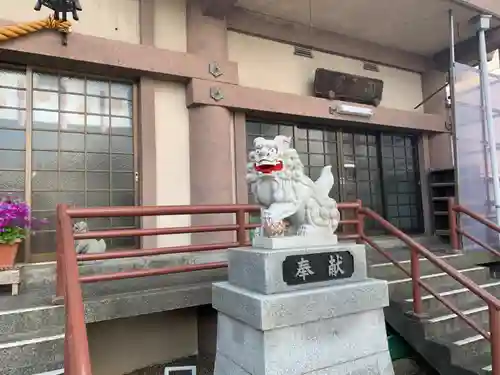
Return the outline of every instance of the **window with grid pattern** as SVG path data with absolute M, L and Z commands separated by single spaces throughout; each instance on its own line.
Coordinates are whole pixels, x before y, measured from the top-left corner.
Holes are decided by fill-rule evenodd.
M 31 253 L 49 253 L 55 251 L 55 209 L 57 202 L 83 207 L 135 204 L 134 149 L 132 84 L 61 75 L 0 70 L 0 194 L 10 193 L 20 196 L 32 204 L 34 216 L 48 218 L 49 224 L 31 238 L 29 244 Z M 112 227 L 133 227 L 137 224 L 135 218 L 118 218 L 114 219 L 88 219 L 90 230 L 106 229 Z M 131 239 L 107 241 L 108 247 L 136 247 L 135 240 Z
M 338 181 L 337 145 L 336 141 L 337 135 L 335 132 L 330 132 L 314 129 L 300 128 L 296 126 L 288 124 L 264 123 L 253 121 L 246 121 L 247 143 L 247 151 L 249 152 L 253 146 L 253 140 L 258 137 L 262 137 L 271 138 L 277 135 L 283 135 L 292 137 L 292 145 L 297 151 L 301 160 L 304 165 L 304 173 L 315 180 L 320 176 L 322 170 L 325 165 L 331 165 L 334 178 L 336 182 L 329 195 L 339 202 L 340 196 Z M 253 202 L 253 197 L 250 193 L 249 201 Z
M 396 226 L 405 231 L 410 231 L 415 228 L 422 228 L 420 209 L 421 205 L 418 193 L 420 188 L 418 182 L 418 173 L 416 160 L 417 152 L 417 142 L 415 137 L 405 136 L 382 135 L 382 149 L 383 175 L 386 182 L 386 197 L 387 211 L 386 216 L 389 221 Z
M 364 205 L 374 210 L 405 231 L 418 233 L 421 229 L 421 204 L 419 200 L 420 189 L 418 183 L 417 139 L 413 136 L 405 135 L 378 134 L 359 130 L 355 132 L 316 127 L 312 128 L 288 124 L 270 123 L 255 121 L 246 121 L 247 148 L 251 150 L 254 138 L 261 136 L 270 138 L 279 134 L 293 137 L 293 147 L 297 150 L 304 165 L 304 172 L 314 180 L 318 178 L 324 165 L 331 165 L 335 183 L 330 193 L 335 200 L 346 202 L 361 199 Z M 365 229 L 371 233 L 384 232 L 378 223 L 368 220 L 365 224 Z M 350 212 L 345 210 L 343 218 L 349 219 Z M 253 202 L 253 198 L 250 193 L 249 201 Z

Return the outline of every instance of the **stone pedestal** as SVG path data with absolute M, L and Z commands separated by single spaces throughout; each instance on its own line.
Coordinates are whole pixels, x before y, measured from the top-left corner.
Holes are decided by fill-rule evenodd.
M 214 375 L 394 375 L 387 343 L 383 307 L 388 305 L 388 290 L 386 281 L 367 279 L 364 245 L 350 244 L 346 245 L 338 244 L 283 248 L 282 244 L 273 243 L 268 246 L 277 248 L 259 248 L 233 249 L 229 251 L 229 281 L 214 284 L 212 305 L 218 312 L 217 352 Z

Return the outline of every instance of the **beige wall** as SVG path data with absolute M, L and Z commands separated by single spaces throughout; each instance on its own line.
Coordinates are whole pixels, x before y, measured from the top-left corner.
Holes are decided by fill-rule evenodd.
M 78 33 L 133 43 L 139 43 L 139 0 L 119 0 L 119 6 L 117 6 L 117 0 L 85 0 L 81 2 L 84 10 L 78 22 L 73 22 L 73 31 Z M 33 8 L 35 4 L 35 0 L 18 0 L 7 6 L 2 4 L 0 18 L 5 19 L 12 20 L 16 22 L 26 22 L 34 20 L 46 18 L 51 14 L 51 11 L 44 7 L 40 12 L 35 12 Z
M 420 74 L 383 66 L 379 66 L 379 72 L 375 72 L 364 70 L 362 61 L 335 55 L 314 51 L 312 59 L 294 55 L 294 47 L 290 45 L 234 32 L 229 32 L 228 39 L 230 60 L 239 63 L 239 69 L 240 85 L 245 86 L 259 88 L 307 96 L 311 96 L 315 69 L 324 68 L 381 79 L 384 83 L 384 90 L 381 106 L 403 110 L 412 111 L 415 106 L 422 101 L 422 90 Z M 421 107 L 418 111 L 424 111 Z
M 119 319 L 91 324 L 87 326 L 92 365 L 93 375 L 121 375 L 151 365 L 164 363 L 197 354 L 197 319 L 195 309 L 184 309 L 123 319 Z
M 186 52 L 187 47 L 186 26 L 186 0 L 154 0 L 155 5 L 154 40 L 155 47 L 177 51 Z
M 190 181 L 189 120 L 188 111 L 186 104 L 185 85 L 181 83 L 156 81 L 155 87 L 156 146 L 157 188 L 157 205 L 190 205 Z M 178 227 L 190 225 L 190 218 L 186 216 L 158 216 L 157 227 L 165 227 L 174 226 Z M 171 246 L 188 244 L 190 240 L 190 235 L 171 235 L 158 237 L 158 246 Z

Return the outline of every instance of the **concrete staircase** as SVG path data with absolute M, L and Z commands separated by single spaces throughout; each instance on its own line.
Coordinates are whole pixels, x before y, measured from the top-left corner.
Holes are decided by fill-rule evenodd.
M 7 292 L 0 294 L 0 375 L 57 375 L 62 373 L 64 357 L 64 307 L 52 304 L 55 288 L 55 263 L 35 265 L 28 265 L 22 268 L 21 294 L 17 296 L 9 296 Z M 227 278 L 227 270 L 221 269 L 209 271 L 198 271 L 187 274 L 180 274 L 84 285 L 83 291 L 87 324 L 95 322 L 196 306 L 211 304 L 211 283 Z M 217 251 L 208 253 L 192 253 L 144 258 L 86 263 L 80 266 L 81 275 L 102 274 L 142 268 L 157 268 L 185 264 L 205 263 L 225 260 L 225 251 Z
M 488 374 L 491 365 L 490 348 L 489 342 L 482 337 L 432 296 L 424 291 L 423 303 L 426 317 L 420 321 L 406 314 L 412 310 L 411 280 L 402 272 L 373 250 L 369 251 L 369 273 L 371 277 L 388 280 L 390 292 L 390 306 L 385 309 L 386 320 L 440 375 L 461 375 Z M 425 259 L 420 259 L 422 278 L 442 296 L 459 307 L 461 311 L 488 332 L 488 307 L 478 298 L 453 279 Z M 493 260 L 489 253 L 485 252 L 466 254 L 454 252 L 437 238 L 416 237 L 417 241 L 421 243 L 458 270 L 494 295 L 500 298 L 500 280 L 490 278 L 489 268 L 480 265 Z M 410 270 L 409 249 L 398 240 L 380 238 L 376 242 L 392 254 L 406 269 Z

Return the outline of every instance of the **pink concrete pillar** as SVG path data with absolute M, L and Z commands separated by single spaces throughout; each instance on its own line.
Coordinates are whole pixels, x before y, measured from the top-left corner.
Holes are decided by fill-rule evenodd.
M 216 60 L 224 61 L 228 59 L 228 48 L 226 22 L 224 20 L 202 15 L 200 0 L 189 0 L 187 3 L 187 52 L 196 54 Z
M 210 204 L 229 204 L 234 202 L 233 127 L 232 113 L 228 109 L 218 106 L 199 106 L 189 109 L 190 133 L 190 166 L 191 188 L 191 204 L 195 205 Z M 227 34 L 225 21 L 202 15 L 199 0 L 188 1 L 187 14 L 187 48 L 189 53 L 198 54 L 211 59 L 215 62 L 227 60 Z M 192 225 L 208 225 L 227 224 L 233 222 L 227 215 L 192 216 Z M 192 236 L 192 243 L 224 242 L 232 240 L 233 236 L 229 233 L 213 233 Z

